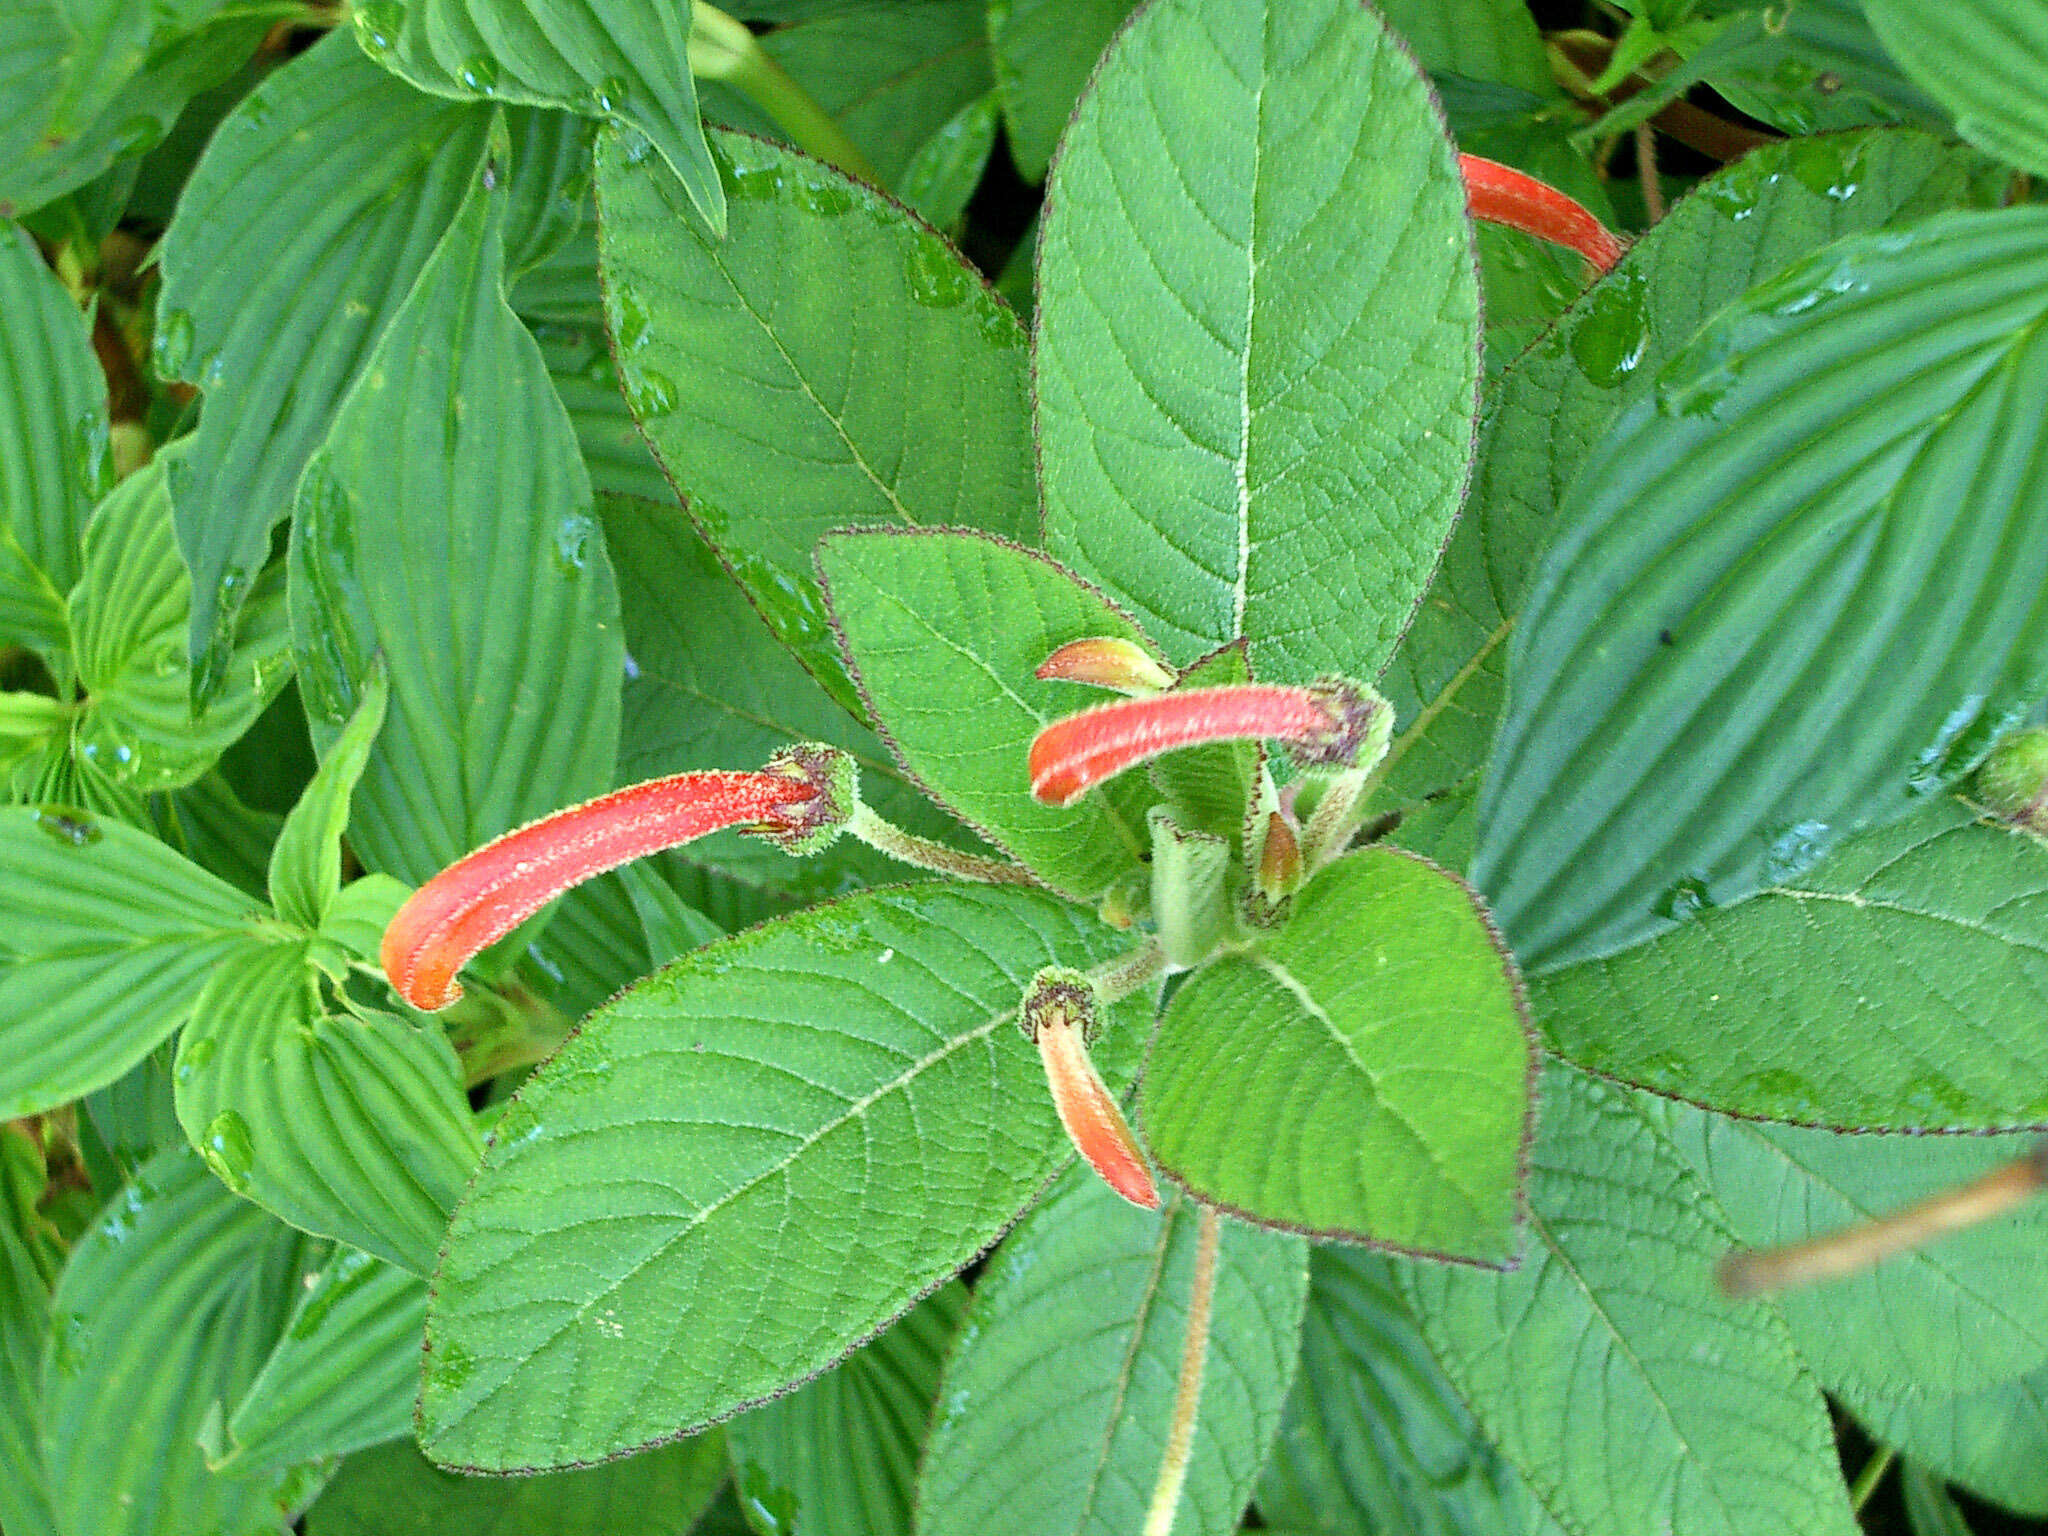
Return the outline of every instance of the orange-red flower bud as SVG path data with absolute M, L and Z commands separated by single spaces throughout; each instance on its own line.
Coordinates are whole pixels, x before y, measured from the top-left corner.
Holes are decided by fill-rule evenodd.
M 1038 1046 L 1054 1104 L 1071 1142 L 1079 1153 L 1113 1190 L 1136 1205 L 1155 1210 L 1161 1202 L 1145 1159 L 1126 1118 L 1088 1056 L 1087 1043 L 1093 1032 L 1097 1003 L 1094 985 L 1081 973 L 1054 968 L 1038 973 L 1027 992 L 1020 1017 L 1025 1032 Z
M 1173 674 L 1132 641 L 1111 637 L 1091 637 L 1067 643 L 1054 650 L 1036 670 L 1035 676 L 1041 680 L 1059 680 L 1090 684 L 1133 695 L 1146 695 L 1170 688 L 1175 680 Z

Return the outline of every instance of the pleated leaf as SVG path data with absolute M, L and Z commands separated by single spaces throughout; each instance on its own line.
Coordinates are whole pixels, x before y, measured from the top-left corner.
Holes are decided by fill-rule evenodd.
M 0 462 L 0 643 L 31 645 L 61 678 L 68 674 L 69 635 L 63 600 L 80 573 L 80 538 L 94 502 L 110 486 L 106 386 L 89 344 L 84 318 L 58 279 L 44 264 L 33 241 L 13 225 L 0 225 L 0 309 L 8 318 L 0 337 L 0 439 L 11 446 Z
M 1133 0 L 993 0 L 988 9 L 992 64 L 1011 152 L 1019 172 L 1031 182 L 1043 181 L 1056 146 L 1105 47 L 1133 9 Z
M 1076 1169 L 1063 1179 L 994 1254 L 940 1388 L 940 1411 L 919 1479 L 919 1536 L 974 1536 L 997 1528 L 1023 1536 L 1118 1536 L 1143 1527 L 1174 1412 L 1200 1218 L 1196 1204 L 1177 1195 L 1159 1212 L 1142 1211 L 1117 1198 L 1089 1169 Z M 1187 1536 L 1219 1536 L 1235 1530 L 1278 1422 L 1293 1368 L 1306 1285 L 1306 1243 L 1223 1220 L 1210 1331 L 1191 1461 L 1172 1529 Z
M 398 0 L 372 0 L 354 10 L 356 38 L 369 55 L 419 89 L 462 100 L 493 99 L 568 110 L 630 126 L 646 136 L 660 152 L 716 239 L 727 234 L 724 195 L 705 140 L 688 53 L 691 7 L 668 0 Z
M 502 180 L 486 172 L 387 331 L 300 484 L 292 545 L 292 614 L 302 687 L 317 744 L 329 749 L 380 651 L 390 676 L 390 707 L 353 800 L 349 840 L 366 864 L 415 883 L 497 834 L 608 787 L 615 750 L 623 656 L 616 592 L 575 436 L 549 382 L 538 346 L 505 304 L 501 241 L 506 195 Z
M 310 929 L 319 929 L 341 888 L 341 837 L 346 830 L 351 796 L 365 766 L 388 707 L 389 685 L 383 665 L 377 662 L 364 682 L 358 703 L 283 826 L 269 859 L 268 890 L 279 917 Z
M 733 1420 L 726 1432 L 739 1498 L 765 1536 L 796 1530 L 807 1536 L 904 1536 L 910 1529 L 915 1478 L 938 1391 L 941 1365 L 967 1309 L 967 1289 L 956 1281 L 948 1283 L 828 1373 Z
M 1333 864 L 1298 895 L 1286 925 L 1245 952 L 1226 956 L 1194 973 L 1172 996 L 1143 1082 L 1140 1117 L 1150 1149 L 1168 1174 L 1195 1194 L 1259 1221 L 1317 1234 L 1497 1263 L 1513 1258 L 1533 1056 L 1514 970 L 1469 891 L 1442 870 L 1394 849 L 1368 847 Z
M 199 1444 L 203 1425 L 237 1401 L 264 1361 L 299 1292 L 309 1253 L 305 1238 L 224 1189 L 190 1150 L 180 1146 L 150 1161 L 74 1248 L 52 1303 L 61 1322 L 43 1367 L 43 1446 L 52 1500 L 62 1531 L 100 1536 L 154 1536 L 169 1531 L 268 1536 L 289 1521 L 318 1485 L 318 1476 L 302 1468 L 247 1479 L 208 1472 Z
M 1736 1236 L 1676 1151 L 1646 1122 L 1624 1093 L 1563 1067 L 1544 1074 L 1541 1117 L 1532 1158 L 1530 1251 L 1513 1273 L 1420 1263 L 1399 1266 L 1404 1291 L 1440 1361 L 1482 1425 L 1566 1530 L 1597 1536 L 1664 1530 L 1715 1536 L 1762 1531 L 1849 1536 L 1855 1531 L 1823 1400 L 1776 1313 L 1762 1303 L 1729 1304 L 1715 1293 L 1711 1269 Z
M 1766 283 L 1717 317 L 1658 377 L 1655 399 L 1628 407 L 1578 471 L 1509 648 L 1510 696 L 1481 802 L 1473 873 L 1525 965 L 1540 971 L 1640 942 L 1703 903 L 1727 903 L 1788 877 L 1856 828 L 1900 819 L 1957 774 L 2048 685 L 2048 414 L 2048 299 L 2037 279 L 2048 250 L 2048 210 L 1938 215 L 1905 232 L 1849 237 Z
M 1865 1129 L 1982 1130 L 2048 1123 L 2048 1045 L 2038 1024 L 2048 1006 L 2048 855 L 2039 844 L 1943 798 L 1906 821 L 1848 839 L 1819 864 L 1731 907 L 1702 910 L 1691 921 L 1636 948 L 1550 973 L 1531 982 L 1532 1005 L 1551 1047 L 1583 1067 L 1732 1113 Z
M 15 1231 L 10 1217 L 0 1217 L 0 1527 L 19 1536 L 60 1536 L 46 1490 L 38 1429 L 40 1404 L 36 1389 L 44 1350 L 52 1332 L 48 1291 L 29 1251 Z
M 289 511 L 296 482 L 340 403 L 455 215 L 485 152 L 491 112 L 422 96 L 368 62 L 347 35 L 332 35 L 264 80 L 222 121 L 184 190 L 164 242 L 153 361 L 160 376 L 197 385 L 206 397 L 200 425 L 170 478 L 181 549 L 195 580 L 189 639 L 204 691 L 216 686 L 237 613 L 268 553 L 270 528 Z
M 191 863 L 153 837 L 117 823 L 49 807 L 0 809 L 0 909 L 18 915 L 0 927 L 0 1119 L 51 1109 L 120 1078 L 183 1022 L 204 984 L 228 956 L 251 945 L 246 925 L 260 910 L 257 902 Z
M 1117 39 L 1067 133 L 1050 184 L 1039 258 L 1035 372 L 1048 549 L 1131 608 L 1177 665 L 1244 635 L 1261 680 L 1302 683 L 1325 671 L 1370 678 L 1385 664 L 1435 566 L 1467 481 L 1477 404 L 1479 299 L 1472 236 L 1452 149 L 1425 80 L 1408 54 L 1360 0 L 1317 0 L 1275 9 L 1255 0 L 1157 0 Z
M 617 134 L 600 139 L 597 167 L 607 318 L 627 398 L 694 521 L 779 637 L 846 707 L 859 711 L 826 621 L 810 559 L 820 534 L 845 524 L 966 525 L 1027 539 L 1037 526 L 1025 401 L 1023 336 L 1014 319 L 952 247 L 869 188 L 791 150 L 723 132 L 712 139 L 731 199 L 731 239 L 714 243 L 682 215 L 680 190 L 660 164 Z
M 1906 74 L 1954 115 L 1958 133 L 1973 143 L 2012 164 L 2037 175 L 2048 174 L 2048 95 L 2031 63 L 2048 55 L 2048 13 L 2030 0 L 1957 0 L 1937 6 L 1918 5 L 1911 0 L 1865 0 L 1866 14 L 1879 39 Z
M 236 1476 L 280 1470 L 305 1461 L 346 1454 L 408 1435 L 418 1382 L 419 1350 L 426 1303 L 425 1280 L 358 1249 L 338 1245 L 301 1296 L 277 1343 L 227 1421 L 228 1453 L 215 1467 Z
M 497 1469 L 559 1465 L 617 1454 L 713 1423 L 829 1366 L 989 1243 L 1072 1152 L 1049 1101 L 1039 1060 L 1015 1023 L 1022 989 L 1044 965 L 1091 966 L 1129 942 L 1066 904 L 1021 891 L 932 885 L 868 893 L 768 924 L 696 951 L 594 1014 L 509 1106 L 451 1226 L 431 1303 L 420 1427 L 426 1450 L 445 1464 Z M 1127 1085 L 1142 1041 L 1143 997 L 1120 1006 L 1095 1049 L 1111 1086 Z
M 304 944 L 273 944 L 237 957 L 217 973 L 198 998 L 180 1041 L 175 1076 L 178 1115 L 188 1137 L 223 1183 L 303 1230 L 341 1239 L 418 1275 L 429 1271 L 449 1211 L 480 1151 L 454 1055 L 439 1028 L 419 1029 L 389 1014 L 335 1015 L 324 1013 Z

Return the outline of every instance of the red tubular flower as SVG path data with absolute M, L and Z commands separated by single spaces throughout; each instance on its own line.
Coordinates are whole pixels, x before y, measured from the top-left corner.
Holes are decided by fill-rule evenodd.
M 1587 208 L 1553 187 L 1502 164 L 1476 156 L 1460 154 L 1459 161 L 1474 218 L 1511 227 L 1578 252 L 1603 273 L 1613 267 L 1622 253 L 1621 243 Z
M 1039 972 L 1029 987 L 1020 1017 L 1025 1032 L 1038 1046 L 1054 1105 L 1072 1144 L 1102 1179 L 1121 1196 L 1142 1208 L 1157 1209 L 1161 1202 L 1147 1163 L 1124 1114 L 1093 1065 L 1086 1048 L 1096 1017 L 1095 988 L 1082 973 L 1054 969 Z
M 1289 743 L 1298 762 L 1314 766 L 1348 765 L 1364 740 L 1373 716 L 1384 706 L 1366 690 L 1338 678 L 1306 687 L 1249 684 L 1185 690 L 1106 704 L 1053 722 L 1034 737 L 1028 757 L 1031 791 L 1039 801 L 1061 807 L 1072 805 L 1090 788 L 1140 762 L 1183 747 L 1224 740 L 1273 739 Z
M 463 993 L 455 978 L 462 965 L 569 888 L 635 859 L 729 827 L 783 834 L 803 832 L 807 812 L 827 786 L 786 766 L 780 771 L 683 773 L 627 787 L 527 824 L 478 849 L 434 876 L 409 899 L 384 932 L 380 959 L 393 986 L 416 1008 L 432 1012 L 453 1004 Z

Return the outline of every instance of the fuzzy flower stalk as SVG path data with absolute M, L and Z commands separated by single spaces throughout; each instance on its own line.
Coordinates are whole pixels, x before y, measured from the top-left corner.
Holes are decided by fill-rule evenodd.
M 1578 252 L 1603 273 L 1611 269 L 1622 255 L 1622 243 L 1584 206 L 1557 189 L 1498 162 L 1462 153 L 1458 161 L 1467 189 L 1473 219 L 1503 225 Z

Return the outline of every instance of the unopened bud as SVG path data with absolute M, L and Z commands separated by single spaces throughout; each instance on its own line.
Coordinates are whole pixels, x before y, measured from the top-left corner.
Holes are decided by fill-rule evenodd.
M 1122 1197 L 1143 1208 L 1156 1209 L 1161 1203 L 1146 1161 L 1127 1120 L 1088 1055 L 1087 1045 L 1096 1032 L 1100 1003 L 1094 983 L 1082 972 L 1050 967 L 1039 972 L 1028 986 L 1019 1016 L 1024 1033 L 1037 1045 L 1054 1105 L 1072 1144 L 1103 1180 Z
M 1150 695 L 1172 687 L 1175 676 L 1133 641 L 1111 637 L 1091 637 L 1067 643 L 1054 650 L 1036 670 L 1036 678 L 1090 684 L 1134 696 Z
M 1978 772 L 1974 787 L 1976 800 L 1992 811 L 2035 835 L 2048 836 L 2048 727 L 2034 727 L 2011 733 L 2000 740 Z

